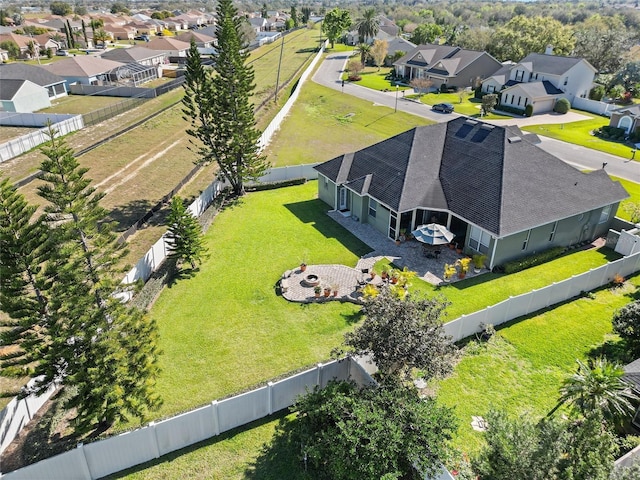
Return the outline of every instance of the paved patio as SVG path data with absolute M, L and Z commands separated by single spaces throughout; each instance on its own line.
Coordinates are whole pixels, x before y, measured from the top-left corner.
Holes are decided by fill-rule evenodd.
M 444 263 L 452 264 L 466 255 L 459 254 L 445 245 L 440 248 L 439 258 L 428 258 L 423 255 L 423 244 L 415 240 L 410 240 L 397 245 L 370 225 L 361 223 L 349 217 L 345 217 L 336 211 L 329 211 L 329 216 L 374 250 L 361 258 L 355 268 L 339 265 L 309 265 L 304 273 L 298 268 L 284 273 L 281 284 L 283 297 L 290 301 L 307 302 L 339 300 L 359 303 L 361 295 L 358 290 L 363 284 L 370 283 L 379 284 L 383 281 L 377 276 L 372 279 L 369 273 L 376 262 L 385 257 L 401 269 L 406 266 L 409 270 L 417 272 L 419 278 L 437 286 L 443 282 Z M 308 284 L 304 279 L 309 275 L 317 275 L 322 285 L 338 285 L 338 294 L 334 298 L 333 293 L 328 297 L 321 296 L 316 299 L 313 286 Z M 471 267 L 466 278 L 488 272 L 486 268 L 476 275 Z M 451 281 L 457 281 L 456 276 Z

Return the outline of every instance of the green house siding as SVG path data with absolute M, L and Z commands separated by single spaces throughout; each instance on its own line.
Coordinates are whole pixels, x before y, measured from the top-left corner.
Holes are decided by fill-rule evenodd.
M 384 235 L 387 236 L 390 216 L 390 210 L 378 203 L 376 209 L 376 216 L 372 217 L 368 212 L 368 201 L 367 204 L 367 219 L 366 223 L 370 224 Z
M 335 183 L 330 180 L 325 176 L 318 174 L 318 195 L 320 199 L 329 205 L 332 209 L 336 208 L 336 187 Z

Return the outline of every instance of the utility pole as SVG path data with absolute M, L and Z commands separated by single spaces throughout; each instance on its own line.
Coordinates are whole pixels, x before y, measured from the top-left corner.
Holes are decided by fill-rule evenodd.
M 284 35 L 283 33 L 282 37 L 280 53 L 278 65 L 276 84 L 275 88 L 275 92 L 274 103 L 277 103 L 277 99 L 279 84 L 280 71 L 281 67 L 281 62 L 283 53 L 284 41 Z

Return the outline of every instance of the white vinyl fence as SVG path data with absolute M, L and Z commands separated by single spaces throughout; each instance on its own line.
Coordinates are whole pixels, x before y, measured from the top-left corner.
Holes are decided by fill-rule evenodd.
M 481 324 L 489 324 L 498 325 L 535 312 L 579 295 L 583 292 L 588 292 L 610 283 L 616 274 L 626 277 L 640 270 L 640 251 L 630 256 L 624 257 L 579 275 L 575 275 L 568 279 L 513 297 L 474 313 L 462 316 L 444 325 L 445 332 L 453 337 L 454 342 L 478 333 L 482 330 Z
M 316 65 L 321 58 L 328 42 L 326 40 L 322 45 L 319 51 L 307 69 L 303 72 L 293 93 L 282 108 L 264 131 L 259 140 L 260 150 L 263 150 L 270 142 L 273 136 L 280 127 L 282 122 L 293 106 L 299 95 L 303 83 L 308 79 Z
M 2 476 L 6 480 L 30 480 L 44 478 L 51 480 L 93 480 L 158 458 L 163 455 L 186 447 L 267 416 L 293 405 L 297 397 L 318 386 L 323 387 L 332 379 L 343 380 L 350 378 L 359 385 L 375 383 L 368 372 L 369 366 L 354 359 L 348 358 L 329 362 L 276 382 L 269 382 L 266 386 L 226 399 L 212 402 L 205 406 L 138 429 L 86 445 L 81 444 L 72 450 Z
M 0 124 L 7 126 L 26 126 L 41 127 L 46 125 L 49 120 L 53 128 L 62 136 L 72 132 L 83 128 L 84 124 L 81 115 L 43 114 L 14 114 L 7 116 L 6 112 L 2 112 L 4 113 L 0 118 Z M 35 131 L 4 143 L 0 145 L 0 163 L 9 160 L 26 152 L 49 140 L 47 133 L 49 128 L 41 128 Z
M 14 397 L 6 407 L 0 411 L 0 455 L 18 434 L 56 390 L 56 385 L 51 385 L 48 390 L 39 396 L 32 394 L 22 399 Z M 35 383 L 36 379 L 31 379 L 26 386 L 30 387 Z
M 593 100 L 587 98 L 575 97 L 573 102 L 572 107 L 577 109 L 609 117 L 611 116 L 611 110 L 617 108 L 616 106 L 611 104 L 599 101 Z
M 635 228 L 630 230 L 623 230 L 619 232 L 619 236 L 615 247 L 615 251 L 623 255 L 631 255 L 635 253 L 640 252 L 640 228 Z

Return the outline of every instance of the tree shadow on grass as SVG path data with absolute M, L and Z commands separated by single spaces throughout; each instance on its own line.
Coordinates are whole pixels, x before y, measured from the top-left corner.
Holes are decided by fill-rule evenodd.
M 292 416 L 287 416 L 285 411 L 277 425 L 272 440 L 263 446 L 258 457 L 244 472 L 244 478 L 255 480 L 268 480 L 287 479 L 291 480 L 321 478 L 313 475 L 306 471 L 300 442 L 296 433 L 297 424 Z
M 184 448 L 167 454 L 159 458 L 113 474 L 104 478 L 104 480 L 125 478 L 133 474 L 157 465 L 168 464 L 174 460 L 182 456 L 203 448 L 207 447 L 232 439 L 237 435 L 244 432 L 248 432 L 253 429 L 260 427 L 277 419 L 287 415 L 288 411 L 285 410 L 263 418 L 231 430 Z M 281 476 L 251 477 L 249 478 L 293 478 L 289 475 Z M 178 476 L 171 478 L 180 478 Z
M 371 248 L 364 243 L 333 220 L 326 213 L 328 207 L 324 202 L 318 199 L 315 199 L 283 205 L 303 223 L 311 225 L 326 238 L 334 238 L 355 255 L 359 257 L 371 252 Z
M 112 209 L 109 215 L 109 220 L 117 222 L 117 227 L 115 228 L 119 231 L 125 231 L 149 213 L 154 204 L 148 200 L 134 200 L 124 205 L 118 206 Z
M 597 346 L 592 348 L 587 354 L 590 359 L 594 359 L 602 357 L 610 361 L 623 365 L 630 363 L 636 359 L 631 347 L 622 339 L 615 339 L 617 340 L 610 339 Z
M 187 280 L 192 278 L 198 273 L 200 269 L 199 267 L 193 268 L 189 266 L 184 266 L 180 268 L 174 266 L 167 279 L 167 287 L 171 289 L 174 285 L 183 280 Z
M 383 115 L 369 123 L 364 126 L 367 127 L 368 127 L 389 116 L 394 114 L 392 113 L 391 112 L 384 115 Z

